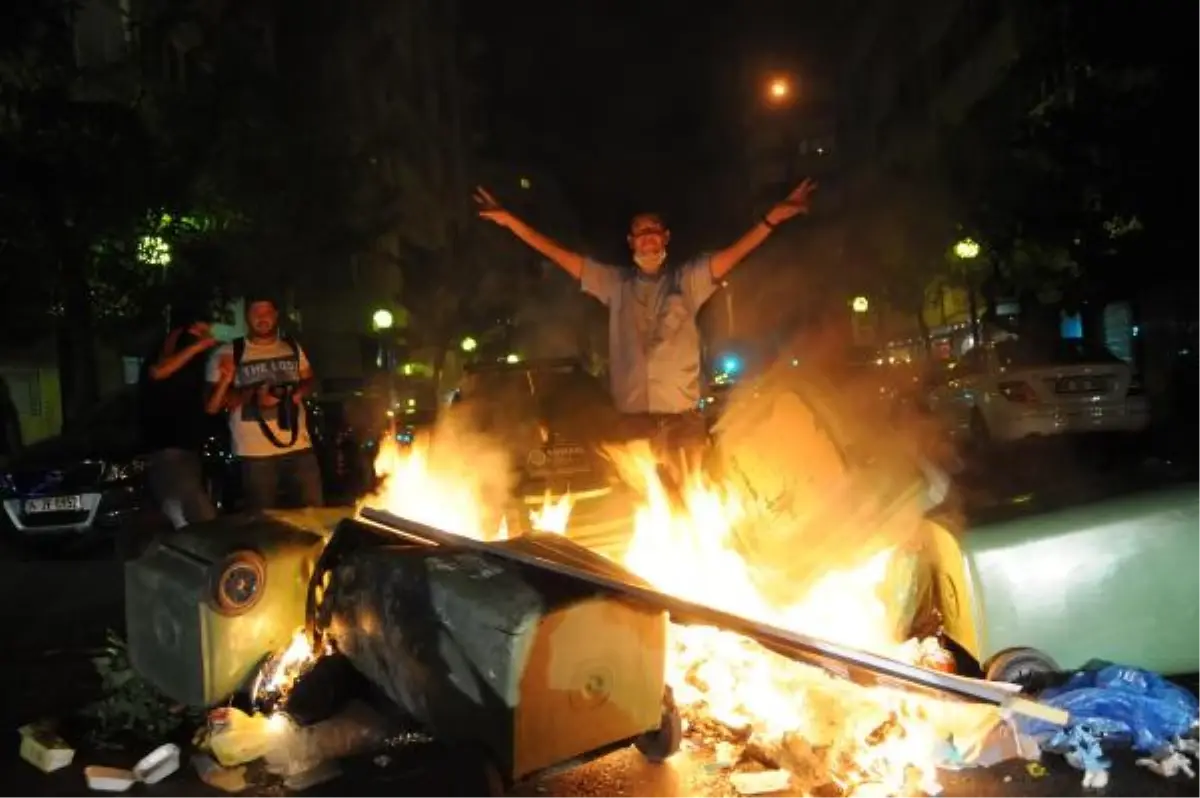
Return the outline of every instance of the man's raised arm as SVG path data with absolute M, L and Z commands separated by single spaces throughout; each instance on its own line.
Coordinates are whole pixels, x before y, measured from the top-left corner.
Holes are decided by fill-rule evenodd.
M 474 198 L 480 206 L 479 216 L 508 229 L 527 245 L 562 268 L 576 280 L 581 279 L 584 262 L 583 256 L 570 251 L 557 242 L 537 231 L 505 209 L 484 188 L 477 188 Z
M 782 201 L 773 206 L 758 223 L 733 244 L 712 256 L 710 267 L 713 279 L 718 281 L 722 279 L 742 260 L 761 244 L 778 225 L 799 214 L 808 213 L 810 197 L 817 187 L 816 183 L 810 179 L 806 179 Z

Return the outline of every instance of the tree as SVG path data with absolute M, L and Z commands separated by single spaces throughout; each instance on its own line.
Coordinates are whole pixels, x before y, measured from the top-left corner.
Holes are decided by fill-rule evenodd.
M 974 275 L 962 269 L 950 255 L 955 229 L 947 188 L 934 165 L 926 164 L 923 168 L 894 169 L 881 176 L 872 195 L 873 201 L 855 212 L 849 221 L 853 250 L 851 259 L 859 263 L 865 291 L 874 295 L 889 307 L 915 320 L 927 345 L 930 337 L 924 313 L 930 297 L 947 285 L 972 285 Z
M 409 317 L 408 345 L 432 351 L 436 378 L 446 355 L 466 333 L 477 337 L 511 315 L 513 280 L 506 278 L 504 264 L 512 252 L 502 238 L 478 223 L 470 205 L 470 174 L 475 168 L 470 96 L 453 2 L 376 5 L 370 14 L 344 14 L 328 21 L 325 46 L 341 74 L 353 76 L 353 84 L 342 84 L 328 100 L 349 133 L 344 145 L 354 169 L 356 190 L 349 200 L 355 216 L 365 221 L 359 231 L 367 242 L 363 256 L 392 264 L 403 273 L 403 301 Z
M 1106 0 L 1085 6 L 1062 0 L 1037 6 L 1026 16 L 1032 43 L 1002 90 L 970 123 L 948 137 L 960 206 L 968 210 L 961 222 L 982 243 L 993 268 L 987 283 L 991 302 L 999 291 L 1022 295 L 1080 295 L 1114 280 L 1131 254 L 1140 250 L 1153 234 L 1165 237 L 1173 208 L 1158 185 L 1168 172 L 1170 154 L 1153 122 L 1168 107 L 1162 46 L 1139 32 L 1148 22 L 1129 28 L 1128 6 Z M 1151 14 L 1158 6 L 1138 10 Z
M 64 418 L 69 424 L 96 401 L 98 388 L 94 345 L 98 335 L 141 323 L 161 312 L 166 285 L 160 267 L 146 262 L 143 238 L 170 233 L 163 214 L 178 214 L 182 178 L 160 154 L 163 147 L 140 114 L 136 83 L 120 61 L 90 67 L 75 63 L 72 4 L 59 0 L 7 6 L 0 69 L 0 166 L 7 177 L 0 186 L 0 250 L 6 266 L 0 277 L 9 340 L 30 342 L 52 331 L 57 340 Z

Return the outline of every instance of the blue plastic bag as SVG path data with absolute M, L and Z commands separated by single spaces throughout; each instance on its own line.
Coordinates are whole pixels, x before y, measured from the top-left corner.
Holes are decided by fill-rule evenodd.
M 1088 736 L 1098 740 L 1127 743 L 1137 751 L 1152 754 L 1163 750 L 1176 738 L 1182 736 L 1197 722 L 1200 706 L 1195 695 L 1154 673 L 1139 669 L 1114 665 L 1075 673 L 1064 685 L 1048 689 L 1039 696 L 1040 702 L 1068 711 L 1070 718 L 1067 730 L 1033 719 L 1021 724 L 1024 732 L 1036 738 L 1048 748 L 1054 748 L 1055 744 L 1074 740 L 1070 732 L 1075 729 L 1087 730 Z

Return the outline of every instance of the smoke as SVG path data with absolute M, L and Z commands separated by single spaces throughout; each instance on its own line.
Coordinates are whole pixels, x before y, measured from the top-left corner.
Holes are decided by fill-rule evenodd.
M 382 446 L 375 463 L 375 472 L 381 482 L 378 490 L 361 503 L 366 506 L 379 508 L 412 520 L 459 534 L 486 540 L 495 537 L 507 510 L 515 478 L 510 450 L 500 432 L 484 431 L 474 413 L 468 412 L 443 413 L 433 428 L 418 436 L 411 447 L 401 448 L 391 441 Z
M 934 484 L 919 465 L 919 433 L 885 409 L 877 391 L 873 397 L 865 379 L 843 377 L 839 386 L 826 373 L 835 371 L 834 365 L 795 367 L 788 361 L 777 364 L 758 382 L 734 390 L 714 431 L 715 447 L 711 471 L 725 488 L 748 498 L 749 515 L 737 526 L 738 545 L 764 595 L 784 603 L 796 593 L 796 585 L 813 584 L 826 572 L 857 567 L 885 549 L 897 552 L 895 578 L 883 588 L 890 595 L 886 604 L 897 620 L 909 617 L 925 586 L 912 578 L 925 543 L 923 517 L 929 507 L 931 494 L 946 486 Z

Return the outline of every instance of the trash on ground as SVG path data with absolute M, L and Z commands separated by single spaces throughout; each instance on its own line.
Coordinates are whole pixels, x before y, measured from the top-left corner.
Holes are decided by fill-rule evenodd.
M 230 768 L 222 767 L 210 756 L 206 754 L 197 754 L 192 757 L 191 762 L 199 777 L 206 784 L 227 793 L 239 793 L 246 789 L 248 785 L 246 778 L 246 765 L 241 765 Z
M 177 745 L 169 743 L 157 748 L 138 762 L 133 768 L 133 772 L 138 780 L 146 784 L 156 784 L 177 771 L 180 766 L 181 751 Z
M 279 746 L 293 727 L 286 715 L 279 714 L 270 716 L 260 714 L 248 715 L 237 708 L 223 707 L 212 711 L 208 719 L 208 747 L 219 764 L 228 767 L 247 763 L 264 757 L 268 751 Z
M 1064 685 L 1044 691 L 1039 698 L 1044 704 L 1067 710 L 1071 718 L 1070 727 L 1085 727 L 1093 737 L 1105 742 L 1126 742 L 1139 752 L 1152 753 L 1163 750 L 1176 739 L 1184 736 L 1196 721 L 1200 710 L 1196 696 L 1152 672 L 1122 666 L 1110 665 L 1099 669 L 1077 672 Z M 1064 730 L 1036 720 L 1022 719 L 1022 730 L 1038 739 L 1047 750 L 1055 749 Z
M 131 663 L 127 645 L 122 638 L 110 630 L 103 650 L 91 660 L 100 680 L 101 699 L 83 708 L 81 714 L 94 728 L 89 734 L 90 743 L 100 746 L 112 747 L 114 738 L 133 738 L 145 743 L 154 743 L 172 734 L 184 724 L 200 720 L 190 710 L 167 698 L 136 672 Z
M 369 753 L 384 747 L 393 729 L 384 717 L 361 701 L 352 701 L 341 712 L 326 720 L 302 728 L 289 722 L 283 731 L 271 740 L 272 746 L 263 753 L 269 772 L 287 778 L 307 773 L 326 762 L 360 754 Z
M 1001 718 L 998 722 L 991 720 L 970 731 L 956 734 L 940 745 L 938 767 L 943 770 L 959 770 L 969 768 L 985 768 L 1014 759 L 1040 761 L 1041 750 L 1037 740 L 1021 731 L 1011 719 Z
M 89 766 L 84 769 L 84 773 L 87 785 L 92 791 L 111 792 L 125 792 L 137 781 L 136 777 L 132 771 L 124 769 L 102 766 Z
M 1136 760 L 1136 765 L 1146 768 L 1156 774 L 1165 778 L 1173 778 L 1181 774 L 1192 780 L 1197 776 L 1190 760 L 1183 751 L 1173 750 L 1167 755 L 1157 759 L 1152 757 L 1140 758 Z
M 1036 720 L 1022 719 L 1022 730 L 1037 739 L 1044 750 L 1063 755 L 1071 766 L 1084 772 L 1083 786 L 1087 789 L 1102 789 L 1107 786 L 1110 763 L 1105 756 L 1105 745 L 1127 745 L 1137 752 L 1151 755 L 1148 762 L 1153 762 L 1155 771 L 1183 772 L 1178 760 L 1169 759 L 1179 742 L 1196 724 L 1200 709 L 1196 696 L 1152 672 L 1114 664 L 1076 672 L 1062 686 L 1046 689 L 1039 698 L 1044 704 L 1066 710 L 1071 717 L 1067 727 L 1054 727 Z
M 715 747 L 713 764 L 717 767 L 723 769 L 731 768 L 736 765 L 741 756 L 741 750 L 731 743 L 724 741 L 720 741 Z
M 747 772 L 735 773 L 730 776 L 730 781 L 735 790 L 742 795 L 756 795 L 780 792 L 788 789 L 790 785 L 790 773 L 785 770 L 769 770 L 771 771 Z
M 55 732 L 54 725 L 48 721 L 23 726 L 19 729 L 20 741 L 19 754 L 22 759 L 45 773 L 50 773 L 70 765 L 74 759 L 75 751 Z
M 342 774 L 341 768 L 335 760 L 330 760 L 318 764 L 314 767 L 302 772 L 288 775 L 284 782 L 284 786 L 290 790 L 300 792 L 335 779 Z

